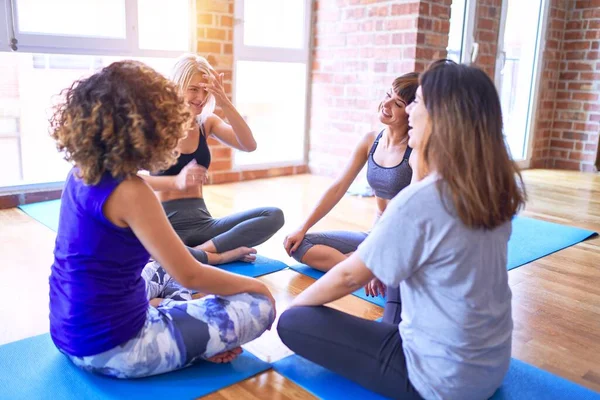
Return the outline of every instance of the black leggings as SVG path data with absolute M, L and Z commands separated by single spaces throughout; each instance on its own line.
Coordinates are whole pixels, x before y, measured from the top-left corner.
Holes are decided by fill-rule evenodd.
M 392 295 L 396 300 L 392 303 L 386 302 L 386 310 L 392 307 L 388 313 L 384 312 L 384 322 L 378 322 L 360 318 L 324 306 L 314 307 L 297 307 L 289 309 L 281 315 L 278 326 L 278 333 L 285 345 L 301 356 L 361 385 L 366 388 L 387 397 L 397 399 L 422 399 L 409 380 L 402 344 L 402 339 L 398 330 L 398 324 L 389 321 L 400 320 L 399 288 L 388 288 L 388 299 Z

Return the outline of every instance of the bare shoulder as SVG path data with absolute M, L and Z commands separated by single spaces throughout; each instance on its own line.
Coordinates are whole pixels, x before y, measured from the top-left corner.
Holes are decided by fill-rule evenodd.
M 379 132 L 375 131 L 370 131 L 363 135 L 363 136 L 357 146 L 357 147 L 361 149 L 368 154 Z
M 103 211 L 107 219 L 114 224 L 121 227 L 127 227 L 128 225 L 125 221 L 132 212 L 145 208 L 151 201 L 158 201 L 151 187 L 141 178 L 137 176 L 133 176 L 122 181 L 111 194 L 104 205 Z

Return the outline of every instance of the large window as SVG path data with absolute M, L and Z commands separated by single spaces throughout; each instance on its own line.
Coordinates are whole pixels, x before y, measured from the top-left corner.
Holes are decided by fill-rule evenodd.
M 502 104 L 505 136 L 514 160 L 523 160 L 525 168 L 529 158 L 531 133 L 533 125 L 538 84 L 540 75 L 540 60 L 542 44 L 544 21 L 546 13 L 547 1 L 543 0 L 532 0 L 525 2 L 514 0 L 506 0 L 503 4 L 496 68 L 496 82 Z
M 273 165 L 305 162 L 305 150 L 308 76 L 309 70 L 311 0 L 235 0 L 236 23 L 234 33 L 235 72 L 234 83 L 234 100 L 238 109 L 251 128 L 259 145 L 256 153 L 251 155 L 240 152 L 235 153 L 235 165 L 239 167 L 256 166 L 256 159 L 261 160 L 261 165 Z
M 447 52 L 447 58 L 459 63 L 470 63 L 475 61 L 477 54 L 478 44 L 474 42 L 473 34 L 474 28 L 474 21 L 476 6 L 476 0 L 453 0 L 451 6 L 450 25 Z
M 169 0 L 168 5 L 163 0 L 0 0 L 0 22 L 9 28 L 0 32 L 0 168 L 0 190 L 17 186 L 64 181 L 70 165 L 62 159 L 48 133 L 48 119 L 62 89 L 70 86 L 76 80 L 90 75 L 99 69 L 121 59 L 139 59 L 162 73 L 167 73 L 172 65 L 174 57 L 189 50 L 191 39 L 190 19 L 193 13 L 189 0 Z M 10 48 L 11 43 L 15 43 L 16 52 Z
M 68 54 L 102 54 L 159 57 L 174 55 L 189 49 L 192 38 L 190 4 L 190 0 L 88 0 L 0 0 L 7 28 L 0 33 L 4 38 L 0 38 L 0 43 L 15 41 L 17 51 Z M 9 51 L 8 46 L 3 46 L 1 51 Z

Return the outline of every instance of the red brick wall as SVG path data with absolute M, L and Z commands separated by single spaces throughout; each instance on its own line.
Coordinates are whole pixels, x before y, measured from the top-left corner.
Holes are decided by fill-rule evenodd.
M 600 0 L 578 0 L 569 2 L 562 0 L 553 0 L 547 36 L 547 46 L 544 56 L 544 76 L 549 82 L 542 81 L 545 90 L 540 98 L 540 108 L 534 146 L 534 166 L 587 171 L 596 171 L 600 125 Z M 553 109 L 550 130 L 548 117 L 550 109 Z M 555 50 L 560 47 L 560 54 Z
M 542 69 L 541 80 L 539 84 L 539 92 L 535 130 L 533 141 L 531 168 L 550 168 L 551 151 L 550 146 L 555 126 L 554 116 L 557 105 L 563 99 L 557 98 L 557 91 L 561 77 L 562 44 L 567 22 L 568 0 L 553 0 L 550 5 L 545 38 L 546 44 L 542 54 Z
M 415 70 L 420 71 L 432 60 L 446 55 L 451 0 L 398 2 L 393 0 L 382 0 L 377 2 L 362 0 L 351 0 L 343 2 L 331 0 L 317 0 L 314 5 L 312 86 L 309 159 L 311 172 L 326 175 L 336 175 L 347 161 L 359 138 L 367 132 L 382 127 L 377 119 L 377 107 L 396 76 Z
M 549 167 L 591 171 L 596 171 L 595 163 L 598 150 L 598 142 L 600 127 L 600 0 L 578 0 L 571 3 L 572 7 L 567 13 L 567 23 L 563 38 L 561 69 L 560 79 L 558 84 L 550 153 Z
M 232 98 L 232 78 L 234 65 L 233 50 L 234 0 L 196 0 L 197 16 L 197 49 L 198 54 L 205 56 L 218 71 L 224 73 L 224 85 L 228 96 Z M 209 145 L 211 149 L 212 159 L 210 171 L 210 183 L 214 184 L 270 177 L 303 173 L 307 171 L 307 166 L 286 166 L 275 168 L 244 170 L 233 169 L 233 150 L 213 139 L 209 139 Z M 215 112 L 222 116 L 219 109 Z
M 476 5 L 474 33 L 474 41 L 479 44 L 478 54 L 474 64 L 481 68 L 494 80 L 495 68 L 501 13 L 502 0 L 477 0 Z

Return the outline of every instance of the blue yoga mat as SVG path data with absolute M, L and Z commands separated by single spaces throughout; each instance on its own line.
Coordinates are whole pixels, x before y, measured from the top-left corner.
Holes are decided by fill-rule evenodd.
M 334 373 L 295 354 L 294 354 L 273 363 L 273 369 L 286 378 L 294 382 L 318 398 L 326 400 L 329 399 L 336 399 L 378 400 L 387 398 L 370 391 L 355 383 Z
M 241 261 L 218 265 L 216 266 L 229 272 L 245 276 L 256 277 L 268 274 L 282 270 L 288 267 L 286 263 L 263 256 L 257 255 L 256 261 L 252 263 L 242 262 Z
M 298 264 L 290 267 L 290 268 L 302 274 L 310 277 L 314 279 L 318 279 L 326 273 L 312 268 L 306 265 L 302 264 Z M 377 305 L 383 307 L 385 306 L 385 300 L 382 296 L 374 297 L 376 298 L 366 296 L 364 289 L 364 287 L 353 292 L 353 295 Z
M 245 276 L 256 277 L 282 270 L 288 267 L 285 263 L 262 256 L 258 255 L 255 263 L 235 262 L 218 265 L 218 267 L 230 272 Z M 58 231 L 58 225 L 60 209 L 60 200 L 49 201 L 29 204 L 18 207 L 32 217 L 54 231 Z
M 62 354 L 57 350 L 48 334 L 34 337 L 0 346 L 0 399 L 18 400 L 23 399 L 49 400 L 70 399 L 102 400 L 109 399 L 147 400 L 152 399 L 192 399 L 209 394 L 246 379 L 271 368 L 269 364 L 262 361 L 246 351 L 230 364 L 201 363 L 182 370 L 147 378 L 124 380 L 109 378 L 86 372 L 76 367 Z
M 526 217 L 521 217 L 517 216 L 513 220 L 512 233 L 508 245 L 507 269 L 510 270 L 531 262 L 565 248 L 569 247 L 596 235 L 596 232 L 575 227 L 548 222 Z M 313 269 L 303 264 L 290 267 L 303 274 L 317 279 L 325 274 Z M 355 293 L 355 295 L 377 304 L 379 299 L 373 300 L 364 296 L 364 290 L 362 295 Z
M 510 270 L 528 263 L 578 243 L 591 237 L 596 235 L 596 232 L 578 228 L 525 217 L 515 217 L 513 220 L 512 233 L 508 245 L 508 258 L 507 269 Z
M 61 200 L 52 200 L 43 202 L 28 204 L 19 206 L 19 208 L 30 216 L 46 226 L 56 232 L 58 229 Z
M 589 400 L 600 400 L 600 393 L 596 393 L 582 386 L 518 360 L 512 358 L 509 370 L 502 385 L 490 400 L 562 400 L 566 399 Z
M 508 373 L 501 387 L 490 400 L 561 400 L 566 399 L 589 400 L 600 400 L 600 395 L 586 388 L 518 360 L 512 359 Z M 382 399 L 385 398 L 364 388 L 322 367 L 294 354 L 274 363 L 273 367 L 278 373 L 291 380 L 312 394 L 322 399 Z

